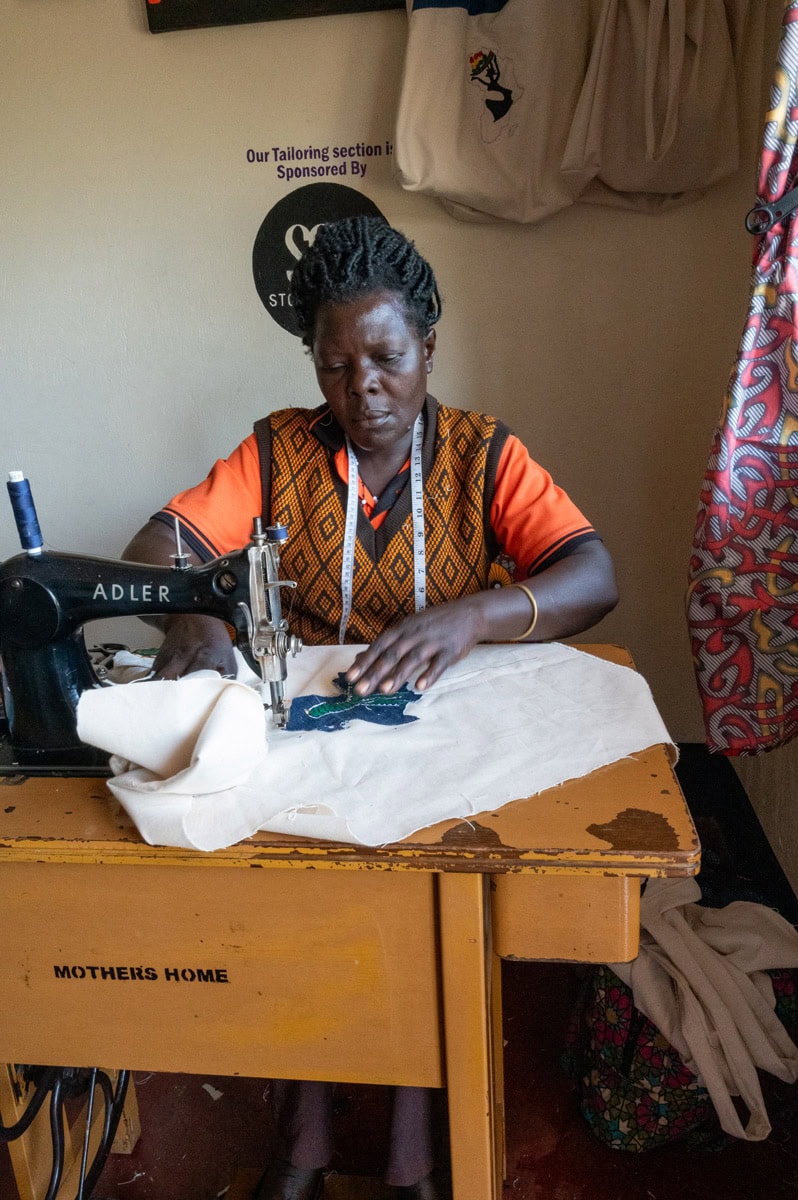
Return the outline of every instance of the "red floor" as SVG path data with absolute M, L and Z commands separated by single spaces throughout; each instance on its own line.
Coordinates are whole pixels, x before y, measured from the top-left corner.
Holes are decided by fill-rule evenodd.
M 594 1138 L 578 1113 L 570 1085 L 560 1066 L 565 1021 L 576 989 L 578 967 L 507 962 L 505 969 L 507 1137 L 508 1163 L 505 1200 L 786 1200 L 798 1198 L 798 1091 L 778 1086 L 771 1110 L 775 1130 L 766 1143 L 735 1143 L 717 1152 L 688 1151 L 676 1144 L 641 1156 L 610 1151 Z M 143 1134 L 134 1155 L 112 1157 L 95 1192 L 95 1200 L 211 1200 L 223 1196 L 240 1168 L 260 1168 L 267 1161 L 272 1135 L 266 1094 L 268 1085 L 263 1080 L 139 1074 L 136 1079 Z M 332 1167 L 347 1175 L 379 1174 L 379 1134 L 384 1107 L 374 1090 L 339 1089 L 339 1155 Z M 0 1200 L 16 1200 L 4 1153 L 0 1158 Z

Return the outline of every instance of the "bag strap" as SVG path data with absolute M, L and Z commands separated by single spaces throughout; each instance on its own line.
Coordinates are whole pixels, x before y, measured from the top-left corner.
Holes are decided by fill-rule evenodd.
M 271 463 L 272 435 L 270 417 L 264 417 L 255 422 L 254 429 L 258 449 L 261 483 L 261 514 L 266 525 L 271 525 Z

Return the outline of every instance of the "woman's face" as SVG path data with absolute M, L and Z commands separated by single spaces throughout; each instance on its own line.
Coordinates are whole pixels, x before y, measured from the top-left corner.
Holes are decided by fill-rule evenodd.
M 424 403 L 435 344 L 434 329 L 423 338 L 408 321 L 404 302 L 400 294 L 390 291 L 376 291 L 349 302 L 323 305 L 317 314 L 312 354 L 320 388 L 337 421 L 361 454 L 387 457 L 409 448 L 413 424 Z

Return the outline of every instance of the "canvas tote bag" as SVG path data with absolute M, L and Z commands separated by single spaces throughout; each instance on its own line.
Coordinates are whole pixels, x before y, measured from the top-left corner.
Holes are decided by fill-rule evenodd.
M 408 190 L 426 193 L 446 201 L 446 208 L 463 218 L 534 222 L 571 204 L 591 175 L 589 169 L 562 174 L 561 163 L 588 62 L 590 46 L 590 0 L 412 0 L 408 0 L 408 41 L 398 109 L 395 158 L 399 183 Z
M 582 182 L 587 171 L 595 183 L 581 198 L 651 208 L 662 207 L 663 199 L 684 202 L 736 170 L 739 162 L 738 110 L 734 50 L 728 16 L 737 17 L 740 0 L 733 0 L 733 12 L 728 15 L 725 0 L 604 0 L 585 81 L 576 109 L 562 167 Z

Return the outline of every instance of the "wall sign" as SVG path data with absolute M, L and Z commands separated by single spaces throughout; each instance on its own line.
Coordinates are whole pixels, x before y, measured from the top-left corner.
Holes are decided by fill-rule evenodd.
M 149 30 L 154 33 L 272 20 L 405 8 L 405 0 L 145 0 Z
M 258 294 L 267 311 L 282 328 L 295 335 L 299 334 L 289 301 L 289 284 L 294 265 L 314 239 L 320 224 L 350 216 L 365 215 L 385 218 L 373 201 L 359 191 L 341 184 L 322 182 L 302 186 L 281 198 L 265 217 L 256 236 L 253 248 L 253 275 Z M 350 160 L 341 158 L 340 164 L 345 166 Z

